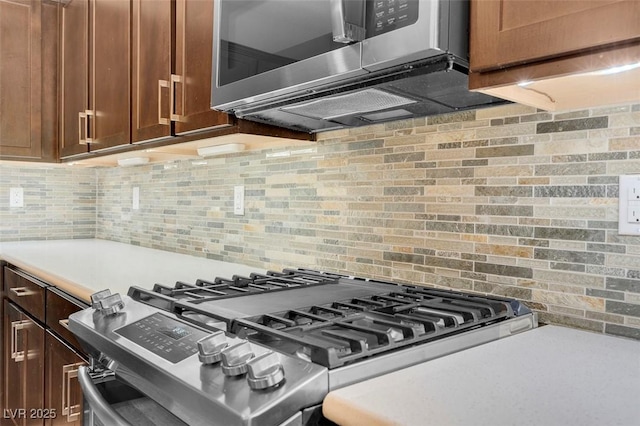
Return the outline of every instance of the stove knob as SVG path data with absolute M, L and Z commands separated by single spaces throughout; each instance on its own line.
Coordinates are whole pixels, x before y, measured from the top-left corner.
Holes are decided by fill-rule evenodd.
M 106 290 L 99 291 L 95 293 L 91 294 L 90 299 L 91 297 L 91 307 L 97 310 L 100 306 L 100 301 L 105 298 L 111 295 L 111 291 L 108 289 L 104 289 Z
M 92 303 L 92 307 L 102 314 L 107 315 L 112 315 L 117 313 L 121 311 L 124 307 L 124 303 L 119 293 L 111 295 L 109 290 L 104 290 L 91 296 Z
M 223 373 L 228 376 L 237 376 L 247 372 L 247 362 L 255 356 L 248 341 L 243 342 L 225 349 L 221 352 L 222 369 Z
M 211 364 L 219 362 L 221 359 L 221 353 L 228 345 L 225 333 L 222 331 L 218 331 L 203 338 L 197 341 L 197 343 L 199 354 L 199 360 L 204 364 Z
M 283 382 L 285 378 L 284 369 L 281 363 L 280 363 L 278 355 L 274 352 L 268 352 L 247 362 L 247 380 L 250 387 L 255 390 L 261 390 L 273 387 Z

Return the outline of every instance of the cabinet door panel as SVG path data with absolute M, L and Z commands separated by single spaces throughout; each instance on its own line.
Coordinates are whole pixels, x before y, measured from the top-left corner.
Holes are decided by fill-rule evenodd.
M 505 66 L 532 62 L 561 56 L 621 42 L 640 39 L 640 3 L 636 0 L 601 0 L 579 1 L 524 0 L 472 0 L 471 13 L 470 65 L 473 72 L 500 68 Z
M 179 116 L 174 129 L 177 134 L 216 126 L 232 124 L 231 117 L 224 113 L 211 110 L 210 104 L 212 69 L 213 25 L 213 1 L 185 0 L 176 0 L 176 57 L 175 72 L 181 81 L 176 83 L 175 111 Z
M 64 425 L 82 425 L 82 394 L 77 377 L 77 370 L 80 365 L 86 365 L 85 361 L 70 348 L 47 330 L 46 337 L 47 358 L 46 367 L 46 381 L 45 404 L 46 408 L 55 410 L 55 418 L 46 419 L 44 424 L 53 426 Z
M 132 98 L 132 142 L 142 141 L 171 135 L 171 127 L 169 123 L 169 90 L 167 86 L 171 76 L 172 54 L 172 32 L 174 17 L 173 9 L 171 0 L 134 0 L 132 4 L 133 8 L 133 25 Z M 166 120 L 161 123 L 161 117 Z M 161 80 L 163 85 L 161 90 Z
M 60 157 L 65 157 L 88 152 L 88 145 L 80 143 L 79 135 L 80 131 L 79 114 L 88 108 L 88 65 L 89 5 L 88 0 L 72 0 L 61 9 L 61 50 L 60 55 L 61 67 L 60 90 Z
M 41 103 L 41 30 L 40 21 L 41 1 L 25 0 L 1 0 L 0 6 L 0 156 L 32 157 L 39 158 L 41 154 L 41 125 L 40 121 Z
M 130 3 L 126 1 L 100 0 L 92 0 L 90 4 L 91 8 L 91 49 L 89 106 L 94 115 L 89 120 L 89 137 L 93 140 L 90 144 L 90 150 L 94 151 L 130 143 Z
M 4 364 L 5 382 L 3 383 L 5 400 L 3 414 L 9 412 L 7 421 L 19 426 L 43 425 L 42 416 L 30 416 L 31 413 L 37 413 L 43 409 L 44 387 L 44 329 L 30 319 L 11 303 L 5 300 L 4 325 L 4 341 L 5 345 Z

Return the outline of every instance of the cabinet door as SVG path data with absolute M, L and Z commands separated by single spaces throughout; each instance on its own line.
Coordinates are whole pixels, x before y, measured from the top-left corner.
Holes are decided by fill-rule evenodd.
M 130 1 L 90 0 L 90 31 L 91 35 L 89 73 L 89 110 L 88 139 L 91 152 L 117 146 L 129 144 L 130 138 Z
M 589 49 L 640 38 L 640 2 L 636 0 L 601 0 L 579 1 L 535 0 L 472 0 L 471 9 L 470 68 L 474 71 L 481 71 L 557 57 Z
M 211 110 L 212 47 L 213 43 L 213 1 L 187 0 L 176 0 L 176 51 L 175 76 L 172 84 L 175 88 L 175 111 L 176 117 L 175 132 L 179 134 L 201 129 L 232 124 L 232 119 L 228 114 Z
M 10 424 L 23 426 L 30 425 L 43 425 L 43 418 L 36 414 L 42 412 L 44 389 L 44 329 L 30 319 L 11 303 L 5 300 L 4 313 L 4 378 L 3 387 L 4 395 L 3 420 Z
M 80 114 L 84 114 L 88 106 L 88 56 L 89 48 L 88 44 L 89 28 L 89 0 L 70 0 L 61 10 L 61 45 L 60 58 L 61 66 L 60 89 L 60 154 L 62 158 L 88 152 L 88 145 L 80 141 L 81 126 L 85 124 L 80 119 Z
M 45 399 L 45 407 L 50 410 L 54 410 L 55 415 L 45 419 L 45 425 L 57 426 L 62 425 L 82 425 L 82 394 L 77 377 L 78 367 L 87 363 L 77 354 L 49 331 L 46 331 L 46 348 L 47 352 L 45 380 L 46 384 Z
M 57 118 L 55 114 L 56 102 L 56 50 L 57 46 L 56 23 L 57 14 L 55 5 L 43 3 L 39 0 L 0 0 L 0 157 L 30 160 L 55 160 L 55 146 L 57 142 L 55 122 Z M 43 13 L 47 13 L 47 20 L 43 21 Z
M 133 36 L 132 87 L 132 142 L 144 141 L 171 135 L 169 98 L 172 58 L 172 32 L 174 16 L 173 4 L 171 0 L 132 0 L 133 13 L 132 32 Z

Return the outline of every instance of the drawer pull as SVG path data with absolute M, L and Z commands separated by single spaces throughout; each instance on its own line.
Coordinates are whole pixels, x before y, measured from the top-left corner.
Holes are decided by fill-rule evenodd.
M 30 322 L 29 320 L 23 320 L 21 321 L 17 321 L 11 322 L 11 358 L 15 360 L 15 362 L 20 362 L 24 361 L 25 354 L 25 350 L 19 351 L 18 348 L 18 331 L 26 329 L 29 326 Z
M 69 330 L 69 320 L 68 318 L 66 319 L 62 319 L 58 321 L 61 326 L 66 329 Z
M 78 367 L 85 364 L 81 363 L 77 363 L 73 364 L 65 365 L 62 368 L 62 414 L 67 416 L 67 422 L 71 422 L 77 420 L 81 413 L 80 404 L 76 404 L 72 405 L 71 400 L 71 379 L 78 378 Z
M 16 295 L 18 297 L 30 296 L 31 295 L 36 294 L 36 292 L 30 290 L 25 287 L 16 287 L 14 288 L 10 288 L 10 291 Z

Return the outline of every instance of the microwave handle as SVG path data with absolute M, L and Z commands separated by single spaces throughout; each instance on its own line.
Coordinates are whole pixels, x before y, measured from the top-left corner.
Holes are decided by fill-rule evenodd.
M 112 426 L 133 426 L 123 418 L 120 414 L 116 412 L 102 396 L 95 386 L 89 373 L 89 369 L 85 366 L 79 366 L 78 371 L 78 379 L 85 399 L 89 405 L 91 410 L 98 418 L 103 423 Z
M 362 41 L 365 37 L 365 8 L 366 0 L 330 0 L 331 15 L 333 38 L 334 41 L 340 43 L 349 43 Z

